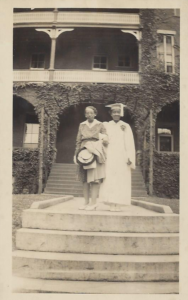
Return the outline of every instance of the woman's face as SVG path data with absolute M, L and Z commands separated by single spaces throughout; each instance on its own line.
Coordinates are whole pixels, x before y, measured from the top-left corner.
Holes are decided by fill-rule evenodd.
M 90 108 L 86 108 L 85 112 L 85 116 L 88 121 L 91 122 L 93 121 L 96 115 L 94 111 L 92 111 L 94 110 Z
M 121 112 L 119 108 L 115 108 L 111 111 L 111 115 L 114 121 L 116 122 L 120 120 L 121 116 L 120 114 Z

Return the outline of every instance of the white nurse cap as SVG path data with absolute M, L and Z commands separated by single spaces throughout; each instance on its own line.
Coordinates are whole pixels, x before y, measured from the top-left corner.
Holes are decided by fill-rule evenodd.
M 121 103 L 113 103 L 115 104 L 106 105 L 106 107 L 110 107 L 112 111 L 113 108 L 119 108 L 120 110 L 120 116 L 123 117 L 124 115 L 124 107 L 125 107 L 127 106 Z

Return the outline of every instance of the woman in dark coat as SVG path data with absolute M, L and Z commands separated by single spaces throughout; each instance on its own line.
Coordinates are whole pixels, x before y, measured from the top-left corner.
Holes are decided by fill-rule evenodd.
M 76 143 L 76 147 L 74 161 L 77 164 L 76 157 L 80 150 L 84 147 L 90 142 L 98 142 L 103 139 L 102 144 L 105 145 L 107 144 L 107 139 L 106 130 L 102 122 L 95 119 L 97 112 L 96 108 L 92 106 L 88 106 L 85 110 L 85 116 L 87 120 L 80 124 L 77 136 Z M 105 178 L 105 166 L 104 161 L 100 164 L 97 160 L 94 168 L 85 169 L 80 163 L 78 166 L 78 175 L 79 179 L 83 182 L 83 192 L 85 200 L 85 204 L 79 209 L 92 210 L 96 209 L 97 205 L 96 200 L 99 193 L 99 185 L 101 181 Z M 89 201 L 90 191 L 91 193 L 91 204 Z M 93 146 L 96 143 L 92 143 Z

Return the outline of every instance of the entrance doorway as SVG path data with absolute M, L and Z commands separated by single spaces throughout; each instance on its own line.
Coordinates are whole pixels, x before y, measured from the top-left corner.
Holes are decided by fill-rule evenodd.
M 66 109 L 60 117 L 60 123 L 57 135 L 57 145 L 56 143 L 57 150 L 57 154 L 56 163 L 73 163 L 73 159 L 75 148 L 76 138 L 78 130 L 79 124 L 85 120 L 85 108 L 93 104 L 89 103 L 86 103 L 84 104 L 80 104 L 76 106 L 72 106 Z M 104 122 L 105 121 L 110 121 L 111 117 L 109 113 L 107 108 L 102 104 L 94 104 L 94 105 L 98 111 L 97 120 Z M 134 125 L 134 121 L 129 112 L 125 111 L 125 116 L 121 119 L 129 124 L 132 128 L 136 147 L 137 142 L 136 135 Z

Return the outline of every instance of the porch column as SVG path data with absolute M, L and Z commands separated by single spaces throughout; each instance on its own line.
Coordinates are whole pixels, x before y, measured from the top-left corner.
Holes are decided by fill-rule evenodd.
M 144 183 L 146 180 L 146 152 L 145 154 L 146 150 L 147 143 L 146 140 L 146 129 L 144 132 L 143 148 L 143 171 Z
M 142 149 L 141 146 L 142 134 L 142 130 L 138 130 L 137 133 L 137 145 L 136 158 L 136 162 L 137 166 L 140 166 L 141 162 Z
M 149 154 L 149 162 L 150 160 L 149 165 L 149 194 L 152 195 L 153 195 L 153 148 L 154 144 L 153 146 L 154 141 L 153 130 L 153 112 L 151 108 L 150 113 L 150 137 Z
M 49 77 L 50 81 L 53 81 L 53 77 L 55 68 L 54 69 L 55 64 L 55 60 L 56 44 L 56 40 L 61 33 L 68 31 L 72 31 L 75 29 L 73 28 L 67 28 L 61 29 L 57 28 L 47 29 L 41 28 L 43 29 L 36 29 L 37 31 L 41 31 L 47 33 L 51 39 L 51 45 L 50 62 L 50 67 L 49 69 L 50 75 Z
M 40 133 L 39 131 L 40 137 L 39 154 L 39 176 L 38 189 L 38 193 L 41 194 L 43 189 L 43 157 L 44 141 L 44 107 L 42 107 L 41 110 L 40 127 Z
M 142 71 L 141 68 L 141 40 L 139 40 L 137 41 L 138 49 L 138 71 L 141 72 Z

